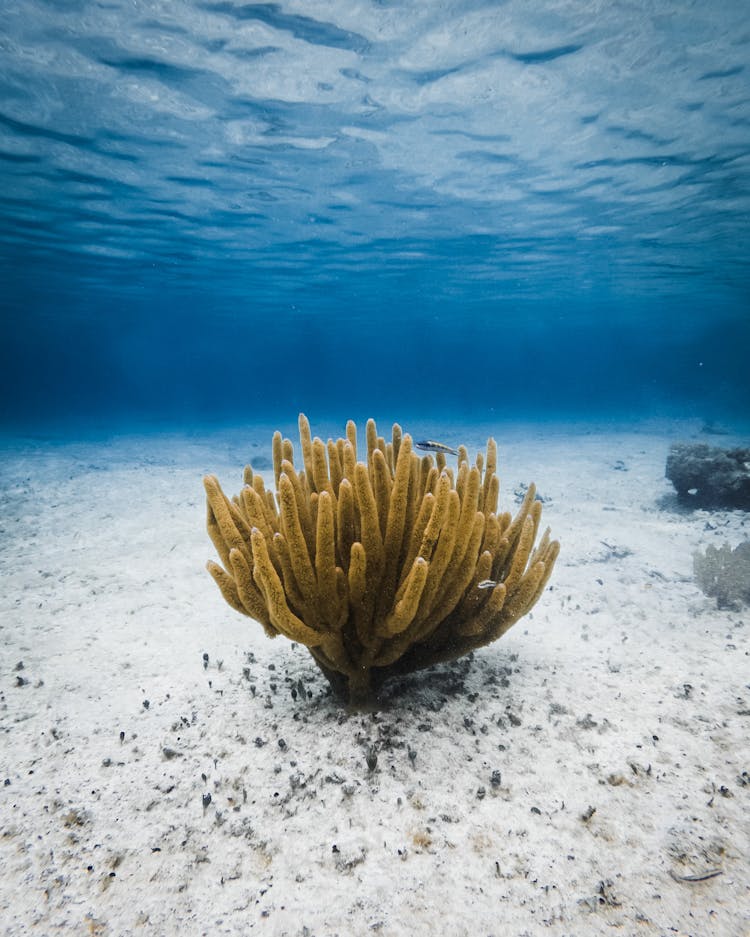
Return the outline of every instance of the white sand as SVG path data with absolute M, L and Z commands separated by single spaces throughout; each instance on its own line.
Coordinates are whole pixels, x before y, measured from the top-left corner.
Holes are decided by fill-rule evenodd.
M 545 518 L 563 545 L 551 586 L 533 613 L 499 642 L 469 659 L 405 681 L 373 714 L 349 714 L 335 702 L 304 648 L 266 639 L 260 627 L 225 605 L 203 565 L 214 554 L 204 529 L 203 472 L 214 471 L 230 493 L 240 488 L 242 463 L 267 449 L 271 434 L 228 433 L 200 438 L 121 438 L 98 444 L 5 438 L 2 456 L 2 605 L 0 928 L 3 934 L 277 935 L 571 935 L 632 934 L 737 937 L 750 933 L 750 667 L 747 625 L 750 613 L 718 610 L 691 580 L 694 549 L 750 537 L 750 514 L 678 511 L 663 473 L 670 438 L 689 438 L 695 426 L 669 430 L 495 429 L 501 448 L 502 501 L 510 507 L 517 483 L 534 479 L 546 499 Z M 454 434 L 478 448 L 484 434 L 468 427 Z M 673 878 L 719 871 L 701 883 Z M 378 755 L 375 771 L 367 771 L 367 752 Z M 310 698 L 291 695 L 300 679 Z

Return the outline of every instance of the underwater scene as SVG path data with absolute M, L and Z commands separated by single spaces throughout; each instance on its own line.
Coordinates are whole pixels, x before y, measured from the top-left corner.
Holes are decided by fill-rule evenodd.
M 371 413 L 501 418 L 666 413 L 713 419 L 745 411 L 750 395 L 748 88 L 747 6 L 739 0 L 712 7 L 691 3 L 356 2 L 39 2 L 4 4 L 0 160 L 2 166 L 3 422 L 13 426 L 264 418 L 305 409 L 335 416 Z
M 750 933 L 750 632 L 750 20 L 746 1 L 542 0 L 8 0 L 0 5 L 0 696 L 0 930 L 4 934 L 191 935 L 524 937 L 623 934 L 742 937 Z

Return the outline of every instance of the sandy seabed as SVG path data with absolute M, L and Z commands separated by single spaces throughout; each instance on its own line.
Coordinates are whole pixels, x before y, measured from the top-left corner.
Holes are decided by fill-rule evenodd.
M 513 508 L 521 483 L 536 480 L 562 553 L 549 588 L 536 608 L 499 642 L 466 659 L 388 685 L 374 712 L 348 712 L 338 704 L 304 648 L 264 637 L 261 627 L 228 608 L 203 567 L 213 550 L 204 529 L 203 473 L 215 472 L 228 492 L 238 491 L 244 462 L 266 464 L 271 432 L 252 428 L 204 436 L 153 435 L 88 442 L 5 437 L 0 455 L 2 672 L 0 676 L 0 929 L 4 935 L 288 935 L 294 937 L 437 935 L 476 937 L 625 934 L 747 937 L 750 925 L 750 610 L 720 610 L 693 582 L 692 553 L 711 544 L 736 544 L 750 536 L 750 514 L 680 510 L 663 473 L 670 440 L 698 438 L 696 426 L 498 428 L 502 506 Z M 484 447 L 483 430 L 469 426 L 450 430 L 473 450 Z

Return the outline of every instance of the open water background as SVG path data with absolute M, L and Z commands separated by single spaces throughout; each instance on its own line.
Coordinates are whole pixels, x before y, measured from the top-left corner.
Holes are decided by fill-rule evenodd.
M 719 3 L 569 0 L 424 0 L 285 0 L 276 4 L 221 0 L 8 0 L 0 5 L 0 421 L 10 429 L 197 425 L 324 414 L 478 420 L 674 416 L 730 421 L 747 415 L 750 389 L 750 23 L 746 0 Z

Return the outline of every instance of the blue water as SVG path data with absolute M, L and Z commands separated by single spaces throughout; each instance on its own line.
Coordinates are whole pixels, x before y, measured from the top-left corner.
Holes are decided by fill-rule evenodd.
M 630 2 L 291 0 L 286 2 L 7 0 L 0 7 L 0 304 L 0 419 L 7 428 L 184 424 L 352 412 L 490 418 L 662 414 L 732 421 L 750 410 L 750 31 L 747 0 Z

